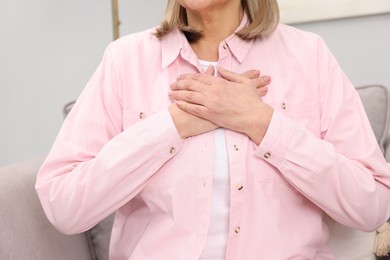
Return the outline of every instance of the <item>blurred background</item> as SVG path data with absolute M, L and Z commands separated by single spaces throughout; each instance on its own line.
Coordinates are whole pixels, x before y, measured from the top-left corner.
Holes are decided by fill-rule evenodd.
M 105 48 L 113 38 L 111 1 L 105 0 L 64 1 L 52 0 L 16 0 L 10 1 L 0 0 L 0 166 L 37 156 L 47 154 L 61 126 L 63 118 L 62 110 L 65 104 L 77 98 L 101 60 Z M 380 84 L 390 87 L 390 13 L 349 18 L 306 22 L 292 25 L 321 35 L 335 55 L 348 76 L 356 86 L 371 84 Z M 120 34 L 123 35 L 142 30 L 158 25 L 162 18 L 167 0 L 145 0 L 141 1 L 119 0 Z

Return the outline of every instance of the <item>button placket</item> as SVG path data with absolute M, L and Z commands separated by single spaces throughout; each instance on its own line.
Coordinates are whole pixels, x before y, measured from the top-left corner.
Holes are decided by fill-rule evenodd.
M 244 201 L 245 199 L 244 186 L 246 182 L 246 176 L 242 170 L 242 161 L 244 161 L 246 157 L 246 152 L 247 148 L 246 143 L 247 139 L 233 132 L 227 131 L 226 134 L 226 139 L 230 156 L 229 161 L 230 179 L 231 183 L 230 188 L 231 192 L 230 203 L 231 212 L 230 217 L 230 234 L 235 235 L 236 239 L 239 239 L 241 230 L 240 225 L 243 221 L 242 217 Z

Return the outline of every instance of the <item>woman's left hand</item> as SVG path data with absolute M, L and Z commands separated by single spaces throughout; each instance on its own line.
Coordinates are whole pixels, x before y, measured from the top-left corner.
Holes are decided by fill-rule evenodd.
M 222 68 L 218 68 L 218 72 L 221 77 L 216 77 L 206 74 L 186 74 L 179 77 L 171 86 L 172 91 L 169 95 L 176 103 L 178 107 L 187 112 L 194 115 L 205 119 L 221 127 L 245 134 L 257 144 L 260 143 L 266 132 L 273 113 L 273 108 L 264 103 L 258 90 L 257 89 L 259 85 L 257 81 L 246 76 L 229 71 Z

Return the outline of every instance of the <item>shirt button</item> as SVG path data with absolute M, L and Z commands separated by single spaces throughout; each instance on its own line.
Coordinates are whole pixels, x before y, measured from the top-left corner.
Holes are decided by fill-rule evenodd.
M 139 117 L 141 119 L 145 118 L 144 117 L 144 112 L 140 112 Z
M 286 110 L 287 107 L 285 102 L 284 101 L 281 105 L 281 108 L 284 110 Z
M 239 151 L 239 146 L 238 145 L 234 145 L 233 147 L 235 151 Z
M 234 231 L 236 234 L 240 233 L 240 227 L 239 226 L 235 228 Z
M 237 185 L 236 186 L 237 190 L 240 191 L 243 189 L 243 185 L 239 184 Z
M 176 150 L 175 147 L 170 147 L 169 151 L 170 153 L 171 154 L 175 153 Z
M 223 48 L 225 51 L 227 48 L 227 47 L 224 43 Z
M 271 153 L 269 152 L 268 152 L 264 154 L 264 158 L 269 159 L 271 157 Z

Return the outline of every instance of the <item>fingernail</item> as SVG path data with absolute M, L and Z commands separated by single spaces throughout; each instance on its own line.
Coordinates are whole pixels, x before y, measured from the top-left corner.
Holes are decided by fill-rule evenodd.
M 263 79 L 265 82 L 269 82 L 271 79 L 272 78 L 268 76 L 264 76 Z

